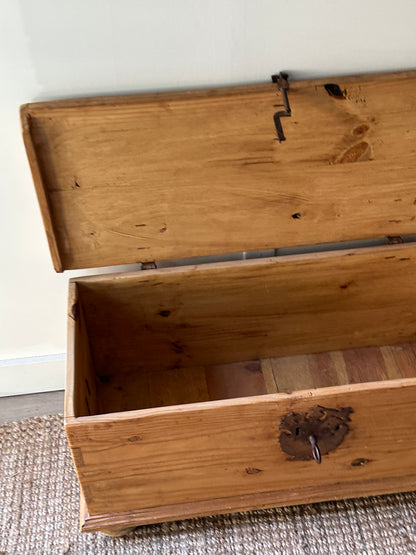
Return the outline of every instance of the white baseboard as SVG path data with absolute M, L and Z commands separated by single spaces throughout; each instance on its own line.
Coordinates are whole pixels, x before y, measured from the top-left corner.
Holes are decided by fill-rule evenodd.
M 65 353 L 58 354 L 2 360 L 0 360 L 0 397 L 29 394 L 50 391 L 60 390 L 64 389 L 65 377 Z

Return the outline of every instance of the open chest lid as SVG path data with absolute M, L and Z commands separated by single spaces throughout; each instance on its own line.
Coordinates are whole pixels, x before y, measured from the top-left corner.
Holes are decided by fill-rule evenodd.
M 24 139 L 56 271 L 311 244 L 416 234 L 416 71 L 389 74 L 289 82 L 290 117 L 280 118 L 283 92 L 275 83 L 231 88 L 55 101 L 24 105 L 21 112 Z M 276 132 L 280 119 L 286 141 L 279 142 Z

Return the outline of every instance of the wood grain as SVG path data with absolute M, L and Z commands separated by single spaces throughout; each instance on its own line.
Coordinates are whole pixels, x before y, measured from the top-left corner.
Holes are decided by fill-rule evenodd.
M 382 479 L 388 491 L 393 481 L 400 490 L 400 476 L 408 487 L 406 477 L 415 476 L 416 438 L 416 378 L 367 384 L 357 384 L 299 392 L 229 400 L 74 419 L 67 418 L 66 428 L 71 448 L 81 450 L 83 464 L 76 466 L 90 515 L 141 510 L 141 522 L 146 521 L 146 515 L 165 514 L 163 506 L 203 503 L 207 512 L 241 509 L 241 499 L 234 508 L 231 500 L 241 496 L 256 495 L 256 505 L 271 492 L 279 492 L 279 504 L 308 502 L 358 494 L 362 483 L 367 494 L 383 492 Z M 313 461 L 293 461 L 281 450 L 278 440 L 280 419 L 289 412 L 304 412 L 317 404 L 328 408 L 353 407 L 350 431 L 339 447 L 325 456 L 320 466 Z M 353 463 L 361 458 L 367 462 L 359 466 Z M 373 491 L 369 485 L 372 481 L 377 484 Z M 175 519 L 187 516 L 177 512 Z M 223 498 L 231 501 L 225 508 Z
M 415 346 L 411 344 L 378 347 L 267 359 L 231 363 L 213 366 L 184 368 L 162 371 L 120 373 L 114 372 L 103 383 L 99 378 L 96 391 L 97 399 L 96 406 L 100 408 L 95 414 L 118 412 L 174 405 L 253 396 L 274 393 L 290 393 L 295 391 L 357 383 L 375 382 L 384 380 L 416 377 L 416 361 Z
M 221 365 L 205 366 L 148 371 L 122 372 L 114 372 L 106 375 L 104 381 L 102 376 L 98 376 L 96 393 L 99 409 L 96 413 L 107 413 L 208 401 L 267 394 L 261 361 L 245 361 Z
M 179 514 L 183 518 L 194 518 L 225 513 L 258 510 L 282 506 L 295 505 L 325 501 L 329 501 L 327 488 L 320 490 L 315 487 L 304 487 L 300 483 L 297 488 L 290 491 L 279 491 L 265 492 L 212 500 L 159 507 L 153 507 L 145 509 L 115 513 L 109 513 L 91 516 L 88 512 L 82 513 L 81 526 L 82 532 L 101 532 L 105 534 L 110 530 L 110 535 L 123 535 L 136 526 L 177 520 Z M 332 490 L 330 500 L 336 500 L 411 491 L 416 490 L 416 473 L 412 475 L 378 479 L 368 479 L 358 482 L 342 483 Z
M 321 388 L 349 384 L 375 382 L 397 379 L 416 377 L 416 353 L 414 344 L 405 344 L 401 345 L 374 347 L 340 351 L 266 359 L 261 361 L 265 383 L 271 383 L 267 389 L 267 393 L 290 393 L 294 391 Z
M 298 245 L 411 234 L 415 233 L 416 115 L 414 108 L 416 77 L 414 72 L 379 76 L 341 77 L 335 81 L 345 93 L 342 99 L 331 97 L 324 88 L 325 80 L 291 83 L 289 94 L 293 116 L 284 120 L 286 141 L 280 144 L 276 139 L 273 116 L 281 99 L 274 84 L 201 91 L 34 104 L 23 107 L 24 137 L 55 265 L 57 270 L 227 253 Z
M 76 278 L 80 301 L 83 306 L 96 373 L 104 377 L 125 372 L 133 373 L 222 364 L 273 357 L 317 353 L 325 351 L 405 343 L 416 341 L 416 291 L 414 287 L 414 270 L 416 251 L 415 245 L 390 245 L 376 248 L 251 260 L 84 278 Z
M 229 364 L 212 366 L 206 368 L 206 378 L 210 400 L 232 399 L 232 398 L 253 396 L 266 394 L 267 390 L 260 359 L 257 361 L 249 361 L 237 362 Z
M 100 412 L 99 403 L 99 398 L 96 387 L 97 377 L 91 354 L 90 341 L 89 335 L 86 324 L 83 306 L 79 301 L 76 283 L 70 283 L 69 287 L 68 304 L 68 345 L 66 381 L 65 408 L 65 414 L 68 416 L 86 416 Z
M 61 272 L 65 269 L 62 264 L 61 255 L 58 243 L 58 228 L 55 226 L 53 208 L 45 184 L 45 178 L 40 167 L 38 159 L 38 154 L 36 150 L 36 146 L 33 141 L 31 133 L 31 117 L 30 112 L 26 110 L 21 110 L 21 121 L 22 133 L 29 163 L 42 216 L 43 222 L 54 267 L 57 272 Z

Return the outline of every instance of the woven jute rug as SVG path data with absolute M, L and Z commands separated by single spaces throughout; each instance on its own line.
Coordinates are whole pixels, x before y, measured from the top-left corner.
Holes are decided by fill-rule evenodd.
M 78 529 L 78 515 L 79 491 L 64 433 L 62 415 L 28 419 L 16 423 L 6 424 L 0 427 L 1 468 L 0 477 L 0 553 L 9 555 L 20 554 L 42 555 L 61 554 L 200 554 L 206 555 L 237 554 L 300 554 L 388 554 L 395 555 L 416 553 L 416 493 L 400 494 L 349 501 L 325 503 L 189 520 L 137 528 L 132 536 L 121 538 L 111 538 L 97 534 L 81 534 Z

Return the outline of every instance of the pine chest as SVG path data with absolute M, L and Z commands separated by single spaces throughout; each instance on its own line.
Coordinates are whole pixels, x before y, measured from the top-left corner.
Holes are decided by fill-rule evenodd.
M 127 272 L 70 279 L 68 312 L 68 355 L 65 426 L 82 493 L 81 514 L 82 530 L 117 534 L 137 525 L 204 515 L 416 489 L 416 242 L 416 72 L 289 82 L 281 75 L 275 83 L 210 90 L 68 100 L 30 104 L 22 107 L 23 134 L 56 271 L 124 264 L 143 264 Z

